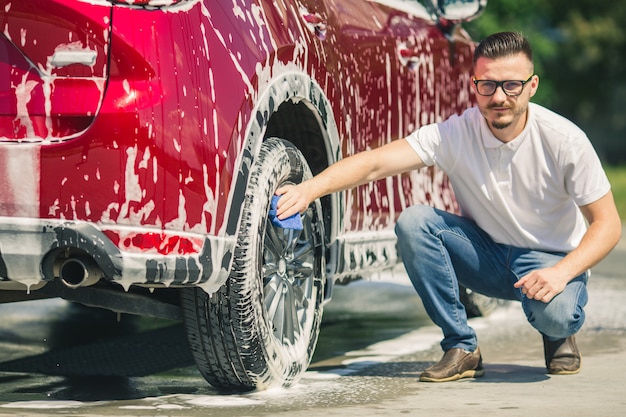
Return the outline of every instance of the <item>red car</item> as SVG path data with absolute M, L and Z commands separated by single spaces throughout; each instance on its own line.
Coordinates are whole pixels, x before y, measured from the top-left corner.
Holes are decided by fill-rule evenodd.
M 301 218 L 302 231 L 271 223 L 270 200 L 280 183 L 301 181 L 343 157 L 407 135 L 421 125 L 442 120 L 472 105 L 470 82 L 473 42 L 458 24 L 479 15 L 487 0 L 323 0 L 274 1 L 162 0 L 0 0 L 0 297 L 3 302 L 54 297 L 125 313 L 183 319 L 198 368 L 210 384 L 227 389 L 260 389 L 273 385 L 290 386 L 306 370 L 316 345 L 324 301 L 330 298 L 332 286 L 398 263 L 393 225 L 402 208 L 421 202 L 456 211 L 454 195 L 442 173 L 430 169 L 394 177 L 316 201 Z

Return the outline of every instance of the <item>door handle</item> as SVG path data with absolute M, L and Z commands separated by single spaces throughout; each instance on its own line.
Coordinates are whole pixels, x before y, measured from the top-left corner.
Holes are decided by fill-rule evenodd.
M 410 69 L 418 68 L 422 60 L 422 55 L 421 48 L 414 46 L 410 46 L 405 43 L 399 44 L 397 49 L 398 53 L 398 58 L 402 65 L 406 66 Z
M 315 13 L 311 13 L 305 12 L 302 16 L 308 29 L 317 36 L 320 40 L 324 40 L 326 38 L 327 26 L 324 20 L 319 14 Z

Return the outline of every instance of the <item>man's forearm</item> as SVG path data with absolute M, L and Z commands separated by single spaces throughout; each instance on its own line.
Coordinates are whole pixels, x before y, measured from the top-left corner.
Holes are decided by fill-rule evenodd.
M 608 255 L 618 242 L 621 236 L 621 221 L 614 203 L 613 197 L 611 191 L 609 193 L 597 201 L 585 207 L 580 207 L 583 213 L 589 222 L 589 226 L 578 247 L 561 260 L 555 267 L 563 271 L 568 275 L 570 280 L 594 266 Z
M 387 144 L 379 148 L 369 151 L 365 151 L 341 160 L 327 168 L 315 177 L 297 185 L 291 185 L 280 187 L 276 193 L 282 196 L 277 205 L 277 215 L 281 219 L 302 211 L 314 200 L 325 195 L 352 188 L 372 181 L 423 167 L 424 163 L 404 138 Z
M 607 256 L 619 241 L 621 234 L 621 224 L 618 219 L 618 222 L 597 223 L 591 224 L 582 239 L 578 247 L 571 252 L 555 266 L 566 273 L 570 280 L 581 274 L 594 266 Z

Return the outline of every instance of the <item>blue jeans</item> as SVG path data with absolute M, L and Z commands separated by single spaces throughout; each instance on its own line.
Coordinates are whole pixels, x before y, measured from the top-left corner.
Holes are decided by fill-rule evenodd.
M 420 297 L 431 320 L 442 329 L 444 337 L 441 343 L 442 349 L 461 348 L 472 351 L 477 347 L 476 333 L 468 324 L 466 312 L 459 298 L 459 284 L 476 292 L 495 298 L 520 301 L 529 323 L 540 332 L 552 339 L 563 338 L 574 334 L 581 328 L 585 318 L 583 308 L 587 301 L 586 285 L 588 273 L 583 274 L 570 281 L 564 291 L 547 303 L 527 298 L 521 290 L 513 287 L 515 282 L 533 270 L 554 265 L 567 254 L 551 253 L 521 248 L 495 242 L 471 220 L 427 206 L 411 206 L 403 212 L 396 225 L 399 251 L 410 279 Z

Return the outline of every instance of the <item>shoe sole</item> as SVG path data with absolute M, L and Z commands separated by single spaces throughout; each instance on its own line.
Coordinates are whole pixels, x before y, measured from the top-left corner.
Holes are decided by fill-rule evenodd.
M 478 370 L 468 370 L 462 373 L 457 374 L 444 378 L 434 378 L 426 376 L 420 376 L 419 380 L 422 382 L 448 382 L 466 378 L 475 378 L 484 376 L 484 372 L 483 368 Z
M 578 370 L 568 371 L 563 370 L 561 371 L 548 371 L 548 374 L 551 375 L 571 375 L 578 374 L 580 371 L 580 369 L 576 369 Z
M 579 368 L 578 368 L 574 370 L 559 370 L 557 371 L 548 369 L 547 372 L 550 375 L 572 375 L 580 373 L 580 371 L 582 367 L 582 360 L 581 358 L 580 363 Z

